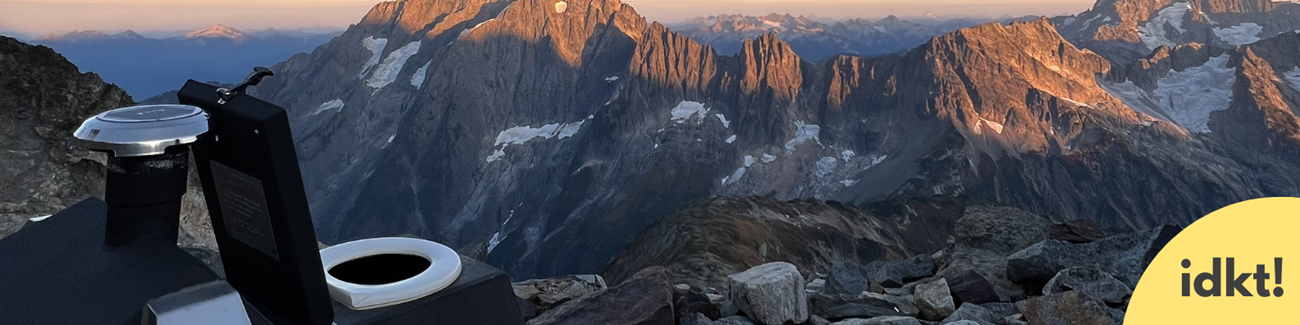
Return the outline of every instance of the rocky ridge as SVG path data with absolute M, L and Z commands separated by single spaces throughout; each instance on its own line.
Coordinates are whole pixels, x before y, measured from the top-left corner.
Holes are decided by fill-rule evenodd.
M 764 16 L 724 15 L 695 18 L 669 27 L 697 41 L 712 46 L 720 55 L 737 53 L 746 39 L 755 39 L 771 33 L 789 44 L 800 57 L 812 61 L 819 61 L 842 54 L 865 56 L 874 56 L 904 52 L 920 45 L 932 38 L 962 28 L 987 22 L 957 19 L 932 21 L 924 23 L 913 22 L 890 16 L 879 20 L 855 19 L 833 22 L 824 22 L 801 16 L 773 14 Z
M 553 324 L 585 324 L 600 320 L 619 319 L 619 324 L 707 325 L 778 324 L 987 324 L 1008 325 L 1031 324 L 1121 324 L 1136 280 L 1161 248 L 1181 230 L 1176 226 L 1165 226 L 1142 232 L 1105 235 L 1088 222 L 1057 223 L 1039 216 L 1004 207 L 970 205 L 955 223 L 955 230 L 946 247 L 936 252 L 898 261 L 841 262 L 823 273 L 774 258 L 751 263 L 746 269 L 729 274 L 722 285 L 692 285 L 689 278 L 667 275 L 671 272 L 660 266 L 651 266 L 629 277 L 627 281 L 603 291 L 581 291 L 565 296 L 554 317 L 545 312 L 526 315 L 530 325 Z M 1059 232 L 1061 226 L 1096 234 L 1095 240 Z M 516 284 L 516 292 L 533 292 L 538 280 Z M 544 281 L 579 284 L 591 282 L 572 277 Z M 646 297 L 637 303 L 611 304 L 638 296 Z M 521 303 L 527 307 L 536 307 L 532 299 Z M 972 256 L 977 256 L 985 262 L 970 263 Z M 699 241 L 672 238 L 676 242 Z M 903 281 L 889 281 L 893 276 Z

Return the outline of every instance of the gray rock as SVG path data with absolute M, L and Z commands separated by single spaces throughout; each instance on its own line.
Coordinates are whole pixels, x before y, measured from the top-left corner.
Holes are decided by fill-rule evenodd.
M 1107 308 L 1107 311 L 1113 321 L 1117 324 L 1122 324 L 1126 314 L 1125 312 L 1119 309 L 1113 308 Z
M 833 323 L 831 325 L 921 325 L 921 322 L 915 318 L 902 316 L 887 316 L 883 317 L 878 317 L 867 319 L 848 319 Z
M 913 302 L 914 296 L 910 294 L 900 295 L 884 294 L 880 294 L 868 292 L 861 295 L 862 297 L 880 299 L 887 301 L 893 304 L 896 309 L 905 316 L 917 317 L 919 313 L 919 310 Z
M 569 276 L 545 279 L 530 280 L 512 284 L 517 297 L 530 301 L 545 309 L 549 309 L 566 302 L 591 296 L 600 293 L 607 289 L 605 282 L 600 276 L 595 275 L 577 276 Z
M 1065 241 L 1073 243 L 1087 243 L 1099 240 L 1105 237 L 1104 233 L 1092 219 L 1080 219 L 1051 225 L 1048 229 L 1048 238 L 1051 239 Z
M 1074 266 L 1093 266 L 1112 275 L 1130 287 L 1135 287 L 1142 273 L 1156 255 L 1181 229 L 1171 224 L 1146 231 L 1109 237 L 1101 240 L 1085 244 L 1077 244 L 1056 240 L 1043 241 L 1013 254 L 1007 258 L 1007 279 L 1031 287 L 1041 287 L 1060 271 Z
M 1043 290 L 1044 296 L 1071 290 L 1082 291 L 1092 297 L 1100 299 L 1109 305 L 1121 305 L 1133 293 L 1132 289 L 1111 275 L 1091 266 L 1069 268 L 1061 271 L 1047 283 Z
M 896 305 L 886 300 L 875 297 L 815 294 L 809 297 L 809 313 L 820 316 L 830 320 L 838 320 L 850 318 L 870 318 L 884 316 L 900 316 L 904 315 Z
M 841 294 L 856 295 L 862 292 L 869 290 L 869 284 L 863 266 L 847 261 L 834 262 L 827 274 L 824 292 L 830 294 Z
M 914 280 L 925 278 L 934 275 L 934 261 L 930 255 L 918 255 L 906 260 L 893 262 L 883 261 L 878 261 L 870 263 L 865 267 L 868 282 L 877 283 L 884 287 L 895 288 L 902 287 L 904 284 Z
M 682 317 L 680 320 L 680 325 L 754 325 L 754 323 L 748 319 L 742 316 L 735 316 L 719 319 L 715 321 L 700 313 L 695 313 Z
M 1070 325 L 1083 324 L 1112 325 L 1116 324 L 1107 307 L 1102 306 L 1094 299 L 1079 291 L 1068 291 L 1068 292 L 1038 297 L 1018 302 L 1017 304 L 1027 322 L 1036 325 Z
M 941 278 L 937 280 L 918 284 L 914 289 L 914 302 L 920 313 L 921 319 L 932 320 L 941 320 L 952 314 L 956 309 L 946 281 L 947 280 Z
M 987 323 L 983 323 L 967 320 L 957 320 L 959 321 L 948 322 L 946 321 L 941 324 L 948 325 L 987 325 Z
M 722 317 L 719 306 L 713 303 L 709 297 L 702 293 L 694 291 L 688 291 L 683 294 L 678 295 L 674 307 L 676 317 L 680 319 L 694 313 L 700 313 L 711 319 L 714 319 Z
M 653 267 L 640 272 L 622 284 L 595 295 L 565 303 L 527 322 L 528 325 L 576 325 L 599 324 L 655 325 L 675 325 L 673 306 L 673 286 L 665 269 L 661 267 Z
M 970 322 L 979 325 L 996 325 L 995 321 L 995 317 L 991 311 L 981 306 L 974 304 L 963 304 L 951 315 L 941 321 L 940 324 L 950 324 L 956 322 Z
M 789 322 L 802 323 L 806 321 L 809 314 L 804 280 L 794 265 L 784 262 L 775 262 L 758 266 L 728 277 L 731 301 L 735 303 L 739 310 L 756 322 L 769 325 Z
M 1017 313 L 1006 317 L 1002 318 L 1002 325 L 1030 325 L 1025 320 L 1022 314 Z
M 1019 309 L 1015 303 L 1007 302 L 997 302 L 982 304 L 980 306 L 990 311 L 994 319 L 1000 319 L 1020 313 Z
M 806 285 L 805 290 L 809 292 L 820 292 L 824 290 L 826 285 L 826 280 L 822 279 L 814 279 Z
M 1001 301 L 993 285 L 983 276 L 973 270 L 966 270 L 955 275 L 943 276 L 948 282 L 950 291 L 953 297 L 955 304 L 959 306 L 965 304 L 977 304 Z
M 809 321 L 809 325 L 829 325 L 832 323 L 831 322 L 821 317 L 813 315 L 814 316 L 810 316 Z

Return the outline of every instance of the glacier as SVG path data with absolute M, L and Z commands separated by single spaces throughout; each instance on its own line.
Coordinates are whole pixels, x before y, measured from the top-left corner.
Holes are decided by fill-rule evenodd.
M 363 40 L 363 47 L 372 52 L 371 58 L 364 64 L 359 74 L 358 78 L 363 78 L 370 69 L 379 63 L 379 62 L 382 57 L 382 53 L 387 45 L 388 41 L 386 38 L 382 38 L 376 39 L 372 37 L 368 37 Z
M 383 88 L 395 81 L 407 61 L 420 50 L 421 41 L 414 41 L 394 51 L 381 63 L 367 82 L 367 86 L 377 89 Z

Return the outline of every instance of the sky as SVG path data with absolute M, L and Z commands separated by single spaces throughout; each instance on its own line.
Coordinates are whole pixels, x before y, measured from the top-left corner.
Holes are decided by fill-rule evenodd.
M 0 33 L 17 33 L 35 35 L 83 30 L 118 31 L 131 29 L 143 34 L 192 30 L 218 24 L 249 30 L 270 28 L 343 27 L 356 22 L 378 1 L 372 0 L 28 0 L 0 0 Z M 670 23 L 693 17 L 721 14 L 739 14 L 760 15 L 774 12 L 801 15 L 814 15 L 824 18 L 878 18 L 893 14 L 900 16 L 918 16 L 928 13 L 943 15 L 955 14 L 987 17 L 1060 14 L 1081 12 L 1093 4 L 1090 0 L 804 0 L 623 0 L 651 19 Z

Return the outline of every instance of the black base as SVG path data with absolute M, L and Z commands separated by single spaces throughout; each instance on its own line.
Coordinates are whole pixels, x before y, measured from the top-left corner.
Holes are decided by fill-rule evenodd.
M 353 310 L 337 302 L 333 304 L 336 325 L 359 325 L 382 324 L 388 325 L 407 324 L 442 325 L 523 325 L 524 321 L 517 304 L 509 279 L 505 273 L 493 267 L 471 259 L 462 257 L 462 272 L 459 278 L 449 287 L 425 298 L 399 305 L 362 311 Z

